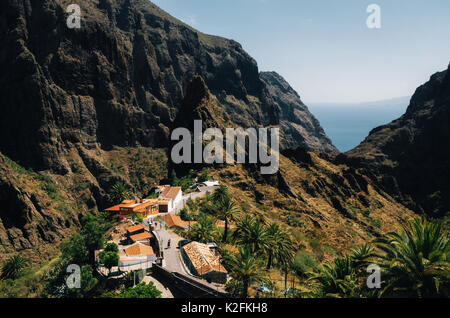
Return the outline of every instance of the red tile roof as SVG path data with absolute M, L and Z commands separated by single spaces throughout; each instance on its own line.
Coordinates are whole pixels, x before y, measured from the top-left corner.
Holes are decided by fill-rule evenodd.
M 130 236 L 130 239 L 135 242 L 138 241 L 139 241 L 152 238 L 153 236 L 148 232 L 144 232 L 134 235 Z
M 198 222 L 191 222 L 183 221 L 179 216 L 171 214 L 168 214 L 161 217 L 162 221 L 166 223 L 169 228 L 171 228 L 175 226 L 183 229 L 187 228 L 190 224 L 191 226 Z
M 163 199 L 175 200 L 175 199 L 181 190 L 183 188 L 179 187 L 165 187 L 162 191 L 160 198 Z
M 142 231 L 144 230 L 144 226 L 141 224 L 140 224 L 127 228 L 127 232 L 129 233 L 133 233 L 138 231 Z
M 131 246 L 126 249 L 125 250 L 126 255 L 130 257 L 134 256 L 145 255 L 155 255 L 155 253 L 152 248 L 151 246 L 144 245 L 140 243 L 137 243 Z
M 120 212 L 122 208 L 123 209 L 127 209 L 133 212 L 144 212 L 147 207 L 154 205 L 156 206 L 158 204 L 158 200 L 156 199 L 144 199 L 146 200 L 142 200 L 138 203 L 134 200 L 126 200 L 124 201 L 120 204 L 114 206 L 107 209 L 105 209 L 105 211 L 110 212 Z
M 199 275 L 202 275 L 212 271 L 227 273 L 227 271 L 220 262 L 220 256 L 213 253 L 208 245 L 196 242 L 192 242 L 182 247 L 184 251 Z

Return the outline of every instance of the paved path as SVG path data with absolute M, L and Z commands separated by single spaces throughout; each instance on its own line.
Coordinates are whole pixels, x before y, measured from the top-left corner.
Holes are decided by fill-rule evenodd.
M 180 241 L 185 240 L 174 233 L 169 232 L 163 229 L 158 229 L 157 232 L 162 241 L 162 245 L 164 256 L 164 265 L 163 267 L 170 271 L 174 272 L 178 272 L 183 274 L 187 274 L 186 273 L 181 263 L 180 255 L 178 246 Z M 168 247 L 168 242 L 170 238 L 171 244 L 169 249 Z
M 163 267 L 170 272 L 177 272 L 187 276 L 200 283 L 215 289 L 219 289 L 218 287 L 203 280 L 193 276 L 189 273 L 187 271 L 183 265 L 179 249 L 179 242 L 185 240 L 185 239 L 172 232 L 166 231 L 161 225 L 159 221 L 155 230 L 157 238 L 164 254 L 164 260 Z M 151 281 L 155 283 L 156 287 L 163 292 L 162 297 L 165 298 L 174 298 L 174 292 L 169 290 L 171 283 L 163 280 L 164 279 L 159 279 L 152 275 L 145 277 L 144 281 L 147 283 Z M 200 192 L 196 192 L 184 195 L 182 200 L 174 210 L 172 213 L 177 214 L 185 206 L 187 199 L 192 198 L 190 199 L 194 200 L 205 196 L 207 192 L 213 192 L 216 187 L 203 187 Z M 169 248 L 168 243 L 169 239 L 171 243 Z
M 211 284 L 206 281 L 192 275 L 185 267 L 181 258 L 179 247 L 179 242 L 185 240 L 185 239 L 172 232 L 169 232 L 163 229 L 162 230 L 158 229 L 159 236 L 163 238 L 164 250 L 164 268 L 169 271 L 173 272 L 177 272 L 184 275 L 189 277 L 191 279 L 211 288 L 219 290 L 223 292 L 225 291 L 221 288 L 220 288 L 213 284 Z M 171 243 L 170 248 L 167 248 L 167 242 L 170 237 Z
M 157 289 L 161 291 L 162 293 L 161 297 L 164 298 L 174 298 L 174 296 L 172 292 L 167 286 L 168 286 L 167 282 L 162 282 L 154 276 L 153 275 L 151 276 L 146 276 L 143 281 L 147 284 L 151 282 L 153 282 Z

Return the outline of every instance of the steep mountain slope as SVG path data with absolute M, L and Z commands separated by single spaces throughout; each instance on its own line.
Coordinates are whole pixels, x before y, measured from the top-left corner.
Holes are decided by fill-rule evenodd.
M 437 217 L 441 217 L 450 212 L 450 117 L 450 71 L 448 70 L 433 75 L 427 83 L 417 89 L 405 114 L 398 119 L 387 125 L 374 129 L 363 143 L 351 151 L 339 157 L 345 162 L 362 167 L 372 172 L 375 177 L 389 193 L 415 211 Z
M 124 0 L 106 1 L 84 0 L 78 2 L 82 10 L 82 27 L 78 29 L 67 29 L 65 11 L 68 1 L 19 1 L 8 0 L 1 3 L 2 26 L 0 36 L 3 43 L 0 64 L 3 71 L 0 78 L 2 115 L 0 122 L 0 148 L 5 154 L 27 166 L 66 173 L 71 169 L 63 157 L 74 143 L 80 143 L 89 149 L 97 148 L 109 149 L 113 146 L 132 146 L 163 147 L 167 145 L 170 125 L 177 113 L 187 85 L 196 73 L 201 75 L 209 88 L 225 108 L 233 122 L 244 127 L 278 125 L 283 119 L 282 128 L 287 127 L 283 101 L 270 93 L 270 88 L 260 77 L 256 62 L 234 41 L 202 34 L 166 14 L 146 0 Z M 297 115 L 295 135 L 291 129 L 282 129 L 288 146 L 304 146 L 308 149 L 327 152 L 336 150 L 323 133 L 317 121 L 304 108 L 305 123 Z
M 336 254 L 343 254 L 357 244 L 363 243 L 383 233 L 394 230 L 400 225 L 415 217 L 414 213 L 396 201 L 375 182 L 357 170 L 344 164 L 334 163 L 335 154 L 308 152 L 302 147 L 283 149 L 280 158 L 280 171 L 274 175 L 261 175 L 259 165 L 178 165 L 171 167 L 179 172 L 187 171 L 192 168 L 200 169 L 206 167 L 211 170 L 209 172 L 229 188 L 242 213 L 247 213 L 262 221 L 278 223 L 292 234 L 297 248 L 307 250 L 321 259 L 330 259 Z M 202 119 L 205 126 L 223 129 L 234 125 L 221 105 L 212 94 L 201 77 L 197 75 L 189 85 L 179 113 L 174 123 L 174 127 L 186 127 L 192 131 L 194 119 Z M 288 91 L 286 96 L 280 95 L 288 105 L 290 99 L 297 102 L 299 96 Z M 292 108 L 301 106 L 295 103 Z
M 336 164 L 316 153 L 309 153 L 300 148 L 283 151 L 280 162 L 280 172 L 273 176 L 261 176 L 258 168 L 251 166 L 226 166 L 211 173 L 228 186 L 242 212 L 252 215 L 256 219 L 269 223 L 275 222 L 291 233 L 296 247 L 310 252 L 319 260 L 330 260 L 337 255 L 345 255 L 351 248 L 375 238 L 384 233 L 395 230 L 416 216 L 412 211 L 396 201 L 360 172 L 343 164 Z
M 79 0 L 83 15 L 81 29 L 67 29 L 65 8 L 71 1 L 4 0 L 0 2 L 0 39 L 3 45 L 0 51 L 0 171 L 0 221 L 1 259 L 17 251 L 29 254 L 37 259 L 45 257 L 59 240 L 77 229 L 85 212 L 102 210 L 109 203 L 107 193 L 116 182 L 124 182 L 137 194 L 145 196 L 152 187 L 168 175 L 167 152 L 170 129 L 187 119 L 202 118 L 210 125 L 255 126 L 281 126 L 284 149 L 280 172 L 273 176 L 261 176 L 255 166 L 220 166 L 211 172 L 230 186 L 244 213 L 252 213 L 288 226 L 296 238 L 298 247 L 307 240 L 311 248 L 317 248 L 317 242 L 329 244 L 336 253 L 394 227 L 413 216 L 412 212 L 397 202 L 378 185 L 379 181 L 343 164 L 331 162 L 335 157 L 308 153 L 305 149 L 328 153 L 336 150 L 297 94 L 280 76 L 274 73 L 259 73 L 256 63 L 236 42 L 200 33 L 171 17 L 146 0 Z
M 308 149 L 327 152 L 336 150 L 306 108 L 302 109 L 305 121 L 295 117 L 295 131 L 289 130 L 289 120 L 286 115 L 294 106 L 287 104 L 272 86 L 261 78 L 256 62 L 234 41 L 203 34 L 180 22 L 146 0 L 78 0 L 82 13 L 81 29 L 69 29 L 65 23 L 68 15 L 65 11 L 71 1 L 62 0 L 24 1 L 6 0 L 0 2 L 0 69 L 0 147 L 2 175 L 0 181 L 0 236 L 3 255 L 22 249 L 38 255 L 37 247 L 53 244 L 79 225 L 79 218 L 88 211 L 102 210 L 108 203 L 107 191 L 118 181 L 125 182 L 136 192 L 145 195 L 153 185 L 168 175 L 166 153 L 170 130 L 182 104 L 189 82 L 199 74 L 208 86 L 211 96 L 232 125 L 245 126 L 257 126 L 281 125 L 284 147 L 302 145 Z
M 284 137 L 281 141 L 285 148 L 294 148 L 300 145 L 312 151 L 325 152 L 330 153 L 339 151 L 332 145 L 331 140 L 327 137 L 323 129 L 317 119 L 311 114 L 306 106 L 301 100 L 298 94 L 280 75 L 275 72 L 262 72 L 260 75 L 262 80 L 266 83 L 270 95 L 273 96 L 274 104 L 280 109 L 279 116 L 279 124 Z

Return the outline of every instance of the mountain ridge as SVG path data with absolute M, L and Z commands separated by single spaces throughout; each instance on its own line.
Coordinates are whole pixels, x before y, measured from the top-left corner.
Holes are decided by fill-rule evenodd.
M 100 212 L 110 204 L 108 193 L 115 184 L 123 183 L 133 192 L 142 197 L 148 195 L 153 187 L 169 177 L 168 150 L 170 132 L 179 119 L 186 119 L 181 109 L 212 124 L 230 124 L 245 127 L 278 126 L 282 128 L 281 142 L 283 146 L 279 173 L 263 177 L 253 165 L 211 167 L 213 175 L 230 187 L 235 199 L 245 213 L 277 222 L 289 228 L 298 245 L 307 241 L 311 250 L 318 242 L 332 245 L 339 254 L 353 245 L 392 230 L 415 216 L 407 203 L 389 188 L 384 179 L 392 179 L 391 171 L 363 166 L 348 154 L 339 156 L 318 122 L 301 100 L 300 96 L 284 79 L 274 72 L 259 72 L 256 61 L 247 54 L 237 42 L 194 32 L 192 28 L 166 17 L 164 13 L 145 0 L 79 0 L 86 13 L 81 30 L 68 30 L 65 24 L 67 0 L 21 1 L 5 0 L 0 3 L 0 39 L 4 45 L 0 50 L 0 102 L 2 115 L 0 119 L 0 207 L 0 239 L 3 257 L 19 252 L 26 253 L 39 261 L 56 252 L 55 246 L 62 239 L 79 228 L 81 218 L 88 212 Z M 327 254 L 329 259 L 334 251 Z
M 432 75 L 429 81 L 417 88 L 404 115 L 390 123 L 373 129 L 367 138 L 358 146 L 341 157 L 348 159 L 347 163 L 358 165 L 378 174 L 378 178 L 389 193 L 415 211 L 437 217 L 441 217 L 449 213 L 450 202 L 449 200 L 450 190 L 448 167 L 450 163 L 448 147 L 450 138 L 450 132 L 447 124 L 450 120 L 450 64 L 449 69 Z
M 0 156 L 5 159 L 0 162 L 2 170 L 0 202 L 4 208 L 0 213 L 0 239 L 5 253 L 24 250 L 34 255 L 46 255 L 45 245 L 52 245 L 79 226 L 81 217 L 89 211 L 94 212 L 100 211 L 109 205 L 108 192 L 115 183 L 122 182 L 145 197 L 154 184 L 168 177 L 167 163 L 161 158 L 166 158 L 171 128 L 181 106 L 189 83 L 197 75 L 202 77 L 213 97 L 235 125 L 246 127 L 275 126 L 280 124 L 280 113 L 284 127 L 288 126 L 276 97 L 269 94 L 271 87 L 261 79 L 256 61 L 243 50 L 241 45 L 234 41 L 201 33 L 172 17 L 147 0 L 78 0 L 82 12 L 81 29 L 69 29 L 66 24 L 68 14 L 64 11 L 71 2 L 64 0 L 23 1 L 5 0 L 0 3 L 0 39 L 4 45 L 0 50 L 0 112 Z M 300 133 L 307 134 L 301 139 L 282 131 L 281 141 L 290 140 L 288 146 L 304 146 L 309 149 L 331 151 L 335 149 L 324 134 L 311 139 L 309 135 L 321 130 L 313 119 Z M 302 107 L 298 99 L 290 107 Z M 308 148 L 308 140 L 313 140 L 312 148 Z M 45 248 L 35 251 L 41 245 Z

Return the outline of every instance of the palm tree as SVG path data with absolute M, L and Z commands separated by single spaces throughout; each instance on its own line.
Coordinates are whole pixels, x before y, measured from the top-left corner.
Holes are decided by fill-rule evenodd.
M 226 186 L 222 185 L 219 186 L 219 187 L 214 190 L 212 197 L 213 201 L 218 203 L 226 200 L 229 199 L 228 189 Z
M 10 257 L 5 263 L 2 268 L 1 275 L 0 279 L 14 279 L 18 277 L 24 269 L 28 266 L 29 262 L 28 260 L 20 255 L 15 255 L 11 257 Z
M 125 184 L 121 182 L 117 182 L 117 183 L 113 185 L 110 191 L 109 198 L 110 196 L 110 201 L 114 204 L 120 203 L 125 200 L 131 198 L 131 193 L 130 193 L 128 188 Z
M 382 270 L 385 287 L 381 290 L 381 296 L 434 297 L 448 297 L 450 288 L 450 268 L 449 264 L 450 258 L 450 244 L 449 231 L 443 227 L 442 223 L 433 223 L 423 219 L 413 221 L 400 234 L 396 233 L 389 233 L 385 237 L 375 241 L 376 246 L 382 251 L 376 255 L 376 259 Z
M 250 245 L 252 253 L 257 253 L 267 250 L 268 241 L 270 240 L 268 233 L 265 227 L 259 223 L 253 220 L 248 216 L 246 216 L 240 220 L 237 225 L 237 229 L 235 232 L 235 237 L 238 244 L 243 245 Z
M 188 198 L 186 202 L 186 206 L 188 209 L 190 214 L 194 214 L 198 212 L 199 208 L 199 206 L 198 202 L 195 201 L 190 198 Z
M 210 242 L 215 240 L 215 235 L 217 231 L 212 217 L 208 215 L 204 214 L 200 214 L 198 219 L 198 223 L 194 224 L 191 229 L 189 235 L 192 240 L 203 242 Z
M 242 297 L 247 299 L 248 295 L 248 289 L 251 284 L 263 280 L 263 273 L 261 270 L 259 263 L 252 250 L 250 246 L 240 246 L 239 249 L 239 254 L 227 257 L 226 262 L 227 266 L 230 270 L 229 272 L 233 279 L 238 282 L 242 282 Z
M 358 287 L 356 273 L 353 264 L 352 259 L 349 257 L 342 258 L 342 257 L 335 258 L 333 263 L 327 263 L 321 267 L 319 273 L 312 273 L 312 276 L 310 280 L 318 284 L 319 292 L 319 296 L 332 297 L 356 297 L 358 294 Z
M 285 294 L 287 291 L 287 285 L 288 275 L 291 270 L 292 270 L 293 266 L 293 257 L 289 258 L 282 259 L 279 265 L 281 269 L 284 274 L 284 285 Z
M 272 223 L 266 229 L 268 237 L 265 251 L 268 257 L 267 270 L 270 269 L 274 260 L 281 264 L 285 259 L 292 259 L 294 254 L 292 242 L 289 236 L 286 232 L 282 231 L 280 227 L 276 224 Z
M 236 204 L 229 197 L 225 197 L 224 199 L 217 204 L 217 208 L 218 216 L 219 219 L 224 221 L 225 225 L 223 238 L 223 242 L 227 242 L 226 241 L 228 237 L 228 231 L 229 221 L 233 219 L 234 215 L 237 211 Z

